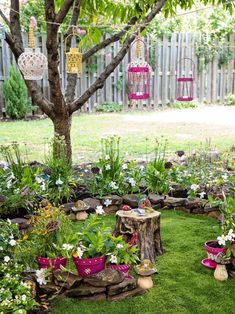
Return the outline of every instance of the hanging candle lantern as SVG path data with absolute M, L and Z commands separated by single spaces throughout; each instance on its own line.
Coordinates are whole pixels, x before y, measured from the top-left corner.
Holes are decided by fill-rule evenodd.
M 131 62 L 128 65 L 128 98 L 131 100 L 136 100 L 143 99 L 145 100 L 150 98 L 150 78 L 151 68 L 147 61 L 146 62 L 145 57 L 147 60 L 148 53 L 147 48 L 144 42 L 139 38 L 132 44 L 136 44 L 135 58 L 133 60 L 130 55 Z M 141 45 L 144 45 L 145 56 L 143 58 L 142 49 Z
M 194 74 L 195 66 L 193 60 L 189 58 L 183 58 L 181 59 L 180 59 L 177 65 L 177 71 L 176 75 L 177 75 L 176 79 L 177 83 L 177 100 L 180 101 L 191 101 L 193 100 L 194 90 Z M 191 77 L 190 75 L 191 72 Z
M 29 41 L 28 48 L 25 48 L 25 52 L 21 54 L 18 60 L 18 65 L 23 75 L 25 80 L 41 80 L 45 71 L 47 67 L 47 59 L 45 55 L 41 53 L 39 48 L 35 48 L 34 38 L 33 25 L 35 28 L 35 20 L 31 19 L 31 24 L 29 28 Z
M 77 48 L 70 47 L 70 48 L 69 52 L 66 52 L 66 72 L 72 74 L 81 74 L 82 72 L 82 55 L 81 51 Z M 66 51 L 66 46 L 67 40 L 69 37 L 74 35 L 80 38 L 81 37 L 77 34 L 73 32 L 73 33 L 67 36 L 65 40 L 65 49 Z

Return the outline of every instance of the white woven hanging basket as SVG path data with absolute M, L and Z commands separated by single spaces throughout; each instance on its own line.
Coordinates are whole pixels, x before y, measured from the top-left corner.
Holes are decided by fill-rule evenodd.
M 41 80 L 45 71 L 47 68 L 47 59 L 45 55 L 41 53 L 39 48 L 34 49 L 32 48 L 25 48 L 25 52 L 21 54 L 18 60 L 18 64 L 19 68 L 23 74 L 24 78 L 27 80 Z

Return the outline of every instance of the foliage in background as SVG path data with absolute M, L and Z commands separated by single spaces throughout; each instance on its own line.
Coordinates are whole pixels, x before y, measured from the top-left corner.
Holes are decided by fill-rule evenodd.
M 181 102 L 175 101 L 177 102 L 169 103 L 168 106 L 172 109 L 182 109 L 191 108 L 195 108 L 199 105 L 195 102 Z
M 24 118 L 27 113 L 31 110 L 32 110 L 31 102 L 28 96 L 28 92 L 25 84 L 23 78 L 22 78 L 20 73 L 15 67 L 11 66 L 10 69 L 10 73 L 8 78 L 4 81 L 3 86 L 3 94 L 6 106 L 6 112 L 9 117 L 13 119 L 20 119 Z
M 234 106 L 235 104 L 235 95 L 233 94 L 228 94 L 225 98 L 224 102 L 225 100 L 225 105 L 232 106 Z
M 95 107 L 95 111 L 98 112 L 108 113 L 109 112 L 121 112 L 123 108 L 123 105 L 115 102 L 104 102 L 106 103 L 99 104 Z

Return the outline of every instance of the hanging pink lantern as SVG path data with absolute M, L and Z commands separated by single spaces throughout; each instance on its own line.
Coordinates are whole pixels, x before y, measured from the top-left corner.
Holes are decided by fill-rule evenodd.
M 188 58 L 181 58 L 177 64 L 177 75 L 176 79 L 177 83 L 177 100 L 180 101 L 191 101 L 193 100 L 194 90 L 194 79 L 195 65 L 192 59 Z M 191 71 L 191 75 L 190 77 L 190 73 Z
M 136 55 L 134 59 L 132 59 L 130 54 L 130 56 L 131 62 L 129 63 L 127 68 L 128 72 L 128 98 L 132 100 L 145 100 L 150 98 L 150 78 L 151 68 L 147 61 L 142 57 L 142 54 L 141 43 L 144 44 L 145 49 L 144 50 L 146 59 L 148 55 L 147 48 L 144 42 L 139 38 L 132 44 L 136 43 Z

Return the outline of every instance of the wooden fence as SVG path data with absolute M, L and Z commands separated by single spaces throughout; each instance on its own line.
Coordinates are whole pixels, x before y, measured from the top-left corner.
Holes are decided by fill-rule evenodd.
M 174 102 L 176 98 L 176 86 L 177 64 L 180 59 L 187 57 L 192 59 L 195 65 L 194 99 L 202 103 L 222 103 L 226 95 L 230 93 L 235 93 L 235 60 L 232 60 L 220 67 L 216 58 L 210 63 L 199 73 L 198 68 L 198 60 L 195 54 L 195 41 L 199 35 L 187 33 L 175 33 L 168 37 L 166 36 L 162 39 L 146 39 L 148 50 L 148 55 L 149 61 L 152 67 L 151 80 L 151 98 L 146 101 L 140 101 L 129 103 L 127 95 L 127 65 L 130 60 L 130 54 L 126 55 L 122 63 L 118 66 L 107 80 L 103 89 L 96 92 L 82 110 L 91 111 L 98 104 L 105 102 L 115 102 L 122 103 L 127 111 L 129 108 L 143 110 L 155 109 L 160 106 L 164 106 L 170 102 Z M 89 60 L 84 66 L 84 71 L 82 75 L 78 77 L 76 94 L 80 95 L 93 83 L 105 67 L 120 48 L 120 43 L 116 42 L 111 46 L 101 51 Z M 16 64 L 8 46 L 4 40 L 0 40 L 0 109 L 4 107 L 1 85 L 8 75 L 10 64 Z M 63 38 L 61 35 L 60 40 L 60 60 L 61 85 L 64 92 L 66 85 L 66 77 Z M 228 40 L 224 49 L 235 55 L 235 34 L 229 36 Z M 46 55 L 46 42 L 45 33 L 36 39 L 37 47 L 40 47 L 42 52 Z M 48 97 L 48 85 L 47 74 L 40 83 L 44 93 Z M 192 68 L 185 64 L 185 72 L 192 76 Z M 26 43 L 26 35 L 24 40 Z

